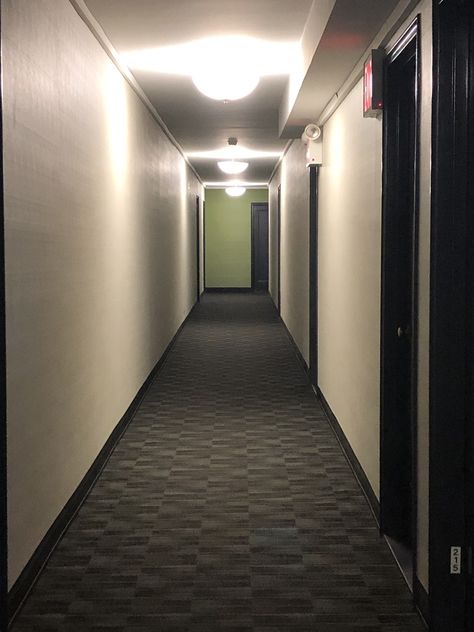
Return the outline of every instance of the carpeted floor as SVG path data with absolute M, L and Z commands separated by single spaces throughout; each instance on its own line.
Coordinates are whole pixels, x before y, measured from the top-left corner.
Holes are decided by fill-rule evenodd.
M 373 517 L 318 403 L 269 298 L 264 295 L 207 295 L 188 321 L 131 424 L 90 495 L 54 553 L 14 625 L 14 632 L 128 631 L 135 632 L 421 632 L 424 628 L 414 611 L 409 592 L 384 541 L 380 539 Z

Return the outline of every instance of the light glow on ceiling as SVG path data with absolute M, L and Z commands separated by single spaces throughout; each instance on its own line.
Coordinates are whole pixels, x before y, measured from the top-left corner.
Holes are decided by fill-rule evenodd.
M 207 159 L 222 160 L 222 161 L 235 159 L 240 160 L 258 159 L 267 158 L 272 159 L 281 157 L 283 151 L 265 151 L 253 150 L 240 145 L 234 146 L 228 145 L 222 148 L 214 150 L 205 151 L 187 152 L 186 157 L 190 159 Z
M 205 188 L 224 188 L 233 186 L 249 188 L 267 188 L 269 182 L 258 182 L 242 181 L 237 181 L 203 182 Z
M 248 168 L 249 164 L 248 162 L 243 162 L 231 160 L 226 161 L 220 161 L 217 163 L 220 170 L 227 174 L 231 174 L 233 175 L 242 173 Z
M 243 195 L 246 191 L 246 188 L 241 186 L 230 186 L 232 187 L 227 187 L 225 190 L 228 196 L 233 197 L 239 197 Z
M 288 74 L 301 62 L 301 48 L 299 42 L 276 42 L 241 36 L 227 36 L 202 39 L 176 45 L 130 51 L 122 54 L 121 59 L 132 71 L 137 70 L 190 77 L 198 89 L 211 98 L 221 100 L 234 100 L 244 97 L 255 89 L 261 77 Z

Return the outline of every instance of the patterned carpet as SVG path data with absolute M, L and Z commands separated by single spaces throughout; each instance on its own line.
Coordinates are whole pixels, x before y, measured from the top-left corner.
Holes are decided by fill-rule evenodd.
M 206 294 L 180 335 L 167 360 L 93 490 L 48 563 L 13 627 L 14 632 L 75 632 L 82 631 L 183 632 L 421 632 L 424 628 L 412 607 L 410 594 L 373 520 L 371 513 L 305 376 L 271 302 L 267 295 Z

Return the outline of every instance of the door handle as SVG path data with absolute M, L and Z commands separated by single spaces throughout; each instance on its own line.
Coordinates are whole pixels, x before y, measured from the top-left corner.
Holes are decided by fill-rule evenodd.
M 410 333 L 410 329 L 409 325 L 404 328 L 402 326 L 398 326 L 397 331 L 397 337 L 399 338 L 408 337 Z

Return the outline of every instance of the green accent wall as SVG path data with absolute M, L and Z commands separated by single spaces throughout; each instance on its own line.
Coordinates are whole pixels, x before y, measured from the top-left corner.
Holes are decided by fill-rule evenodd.
M 248 189 L 244 195 L 238 198 L 231 198 L 226 194 L 224 189 L 206 189 L 205 196 L 205 284 L 207 288 L 234 287 L 251 288 L 251 202 L 268 202 L 268 189 Z

